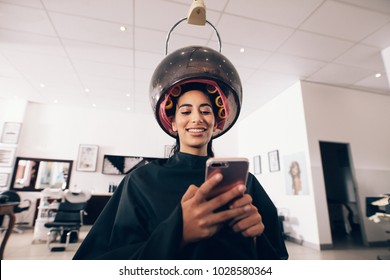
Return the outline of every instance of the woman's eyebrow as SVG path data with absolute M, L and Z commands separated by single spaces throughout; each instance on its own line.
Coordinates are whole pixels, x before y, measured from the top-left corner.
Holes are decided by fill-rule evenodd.
M 194 105 L 190 104 L 185 104 L 187 103 L 180 105 L 179 108 L 186 107 L 191 107 Z
M 192 104 L 188 104 L 187 103 L 180 105 L 179 108 L 186 107 L 193 107 L 193 106 Z M 200 105 L 200 107 L 204 107 L 207 106 L 211 108 L 213 107 L 211 105 L 207 103 L 204 103 Z

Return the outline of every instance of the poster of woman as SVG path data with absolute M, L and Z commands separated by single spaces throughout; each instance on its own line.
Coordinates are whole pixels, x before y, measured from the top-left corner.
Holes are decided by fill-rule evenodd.
M 300 152 L 302 153 L 298 153 L 284 156 L 285 173 L 286 183 L 286 193 L 289 195 L 309 195 L 309 190 L 307 180 L 307 171 L 304 152 Z

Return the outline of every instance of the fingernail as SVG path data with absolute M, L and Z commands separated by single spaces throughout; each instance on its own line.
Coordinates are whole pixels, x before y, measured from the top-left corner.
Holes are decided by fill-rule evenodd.
M 240 185 L 238 188 L 239 191 L 241 192 L 245 191 L 245 186 L 244 185 Z
M 218 180 L 222 179 L 222 175 L 219 173 L 218 173 L 215 175 L 215 179 Z
M 245 213 L 246 212 L 250 210 L 252 208 L 248 205 L 247 204 L 244 208 Z

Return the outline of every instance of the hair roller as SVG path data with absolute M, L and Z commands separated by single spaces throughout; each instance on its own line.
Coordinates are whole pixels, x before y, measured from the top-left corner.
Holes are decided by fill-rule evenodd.
M 170 94 L 175 97 L 178 97 L 181 93 L 182 90 L 180 85 L 178 85 L 174 86 L 170 91 Z
M 226 112 L 224 108 L 220 108 L 218 111 L 218 117 L 222 120 L 226 119 L 227 115 L 226 117 Z
M 221 108 L 224 107 L 223 101 L 221 96 L 219 95 L 218 95 L 215 100 L 215 105 L 216 103 L 217 107 Z
M 217 92 L 217 88 L 215 86 L 208 84 L 207 83 L 207 87 L 206 87 L 208 92 L 211 94 L 213 94 Z
M 165 110 L 169 110 L 172 109 L 173 105 L 173 101 L 169 98 L 166 102 L 165 106 Z

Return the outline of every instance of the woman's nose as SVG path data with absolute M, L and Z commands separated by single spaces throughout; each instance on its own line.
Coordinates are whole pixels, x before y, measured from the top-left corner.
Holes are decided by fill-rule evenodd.
M 194 112 L 192 118 L 192 122 L 195 123 L 202 123 L 203 121 L 203 115 L 198 112 Z

